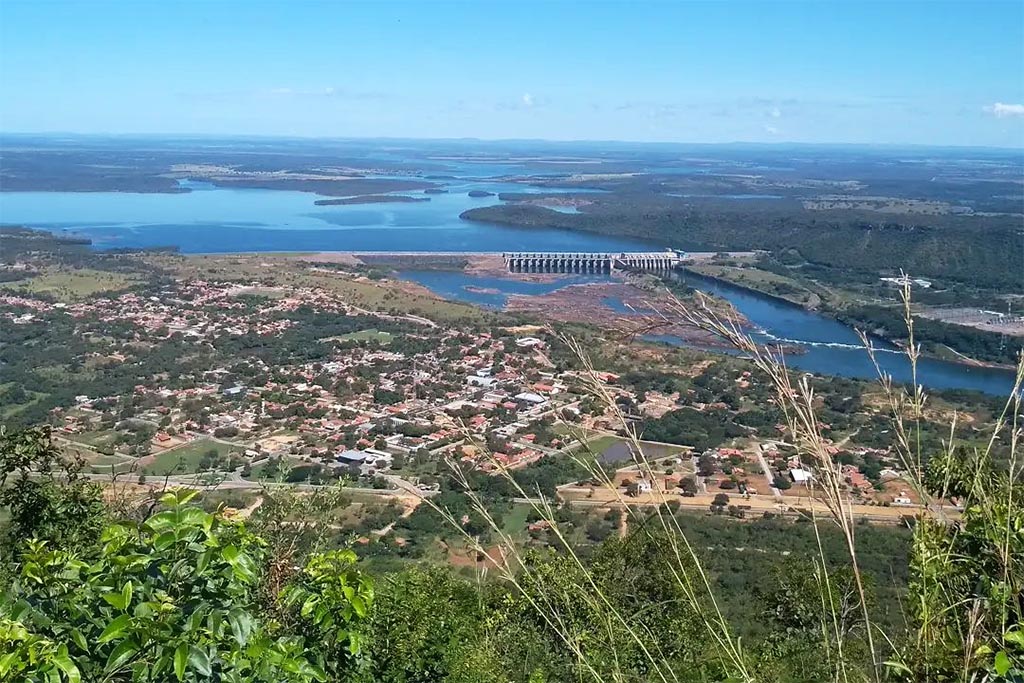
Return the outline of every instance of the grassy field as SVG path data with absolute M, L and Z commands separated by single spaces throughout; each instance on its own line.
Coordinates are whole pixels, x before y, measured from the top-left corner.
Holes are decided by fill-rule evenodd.
M 161 476 L 179 473 L 196 473 L 199 463 L 205 454 L 212 449 L 220 456 L 244 452 L 241 447 L 229 445 L 206 439 L 200 439 L 178 447 L 159 453 L 152 462 L 144 468 L 144 474 Z
M 26 390 L 27 401 L 21 403 L 8 405 L 0 407 L 0 420 L 14 419 L 22 411 L 38 402 L 48 396 L 48 394 L 29 390 Z
M 822 293 L 809 289 L 807 285 L 796 280 L 779 274 L 755 268 L 745 268 L 717 265 L 698 265 L 687 268 L 697 274 L 717 278 L 744 287 L 788 300 L 799 305 L 815 309 L 822 302 Z
M 393 337 L 390 333 L 379 331 L 375 329 L 366 329 L 332 338 L 333 340 L 344 341 L 376 341 L 383 344 L 389 344 Z
M 458 320 L 471 319 L 483 322 L 496 320 L 494 313 L 466 304 L 446 301 L 432 296 L 409 291 L 393 281 L 376 281 L 340 271 L 336 274 L 313 270 L 313 266 L 300 260 L 297 255 L 261 254 L 214 255 L 196 255 L 184 256 L 161 254 L 146 256 L 147 261 L 155 266 L 172 272 L 183 278 L 200 278 L 256 282 L 268 287 L 317 287 L 332 291 L 352 305 L 374 311 L 421 315 L 434 320 Z
M 588 435 L 586 442 L 579 448 L 591 453 L 598 458 L 609 449 L 617 444 L 625 443 L 624 439 L 615 436 L 605 435 Z
M 0 288 L 34 294 L 49 294 L 64 302 L 74 302 L 98 293 L 119 291 L 136 284 L 137 280 L 125 274 L 89 269 L 79 269 L 47 268 L 35 277 L 2 284 Z
M 134 458 L 122 456 L 111 456 L 99 454 L 93 456 L 88 458 L 90 471 L 97 473 L 109 474 L 112 470 L 119 473 L 127 472 L 131 470 L 136 461 Z
M 505 514 L 502 521 L 504 533 L 505 532 L 513 536 L 519 536 L 523 534 L 526 528 L 526 521 L 529 514 L 532 510 L 532 506 L 525 504 L 515 504 L 511 512 Z
M 631 461 L 629 440 L 619 436 L 591 433 L 585 446 L 580 446 L 576 451 L 590 453 L 604 463 L 602 456 L 610 462 L 627 464 Z M 673 455 L 682 451 L 682 447 L 650 442 L 641 441 L 641 447 L 645 456 L 651 461 Z
M 81 439 L 81 435 L 69 435 L 65 437 L 58 433 L 55 437 L 55 441 L 62 446 L 64 452 L 73 457 L 81 457 L 87 462 L 89 471 L 108 474 L 111 472 L 111 468 L 118 472 L 125 472 L 131 469 L 136 463 L 136 457 L 120 454 L 102 454 L 90 447 L 84 445 L 85 441 Z
M 111 445 L 118 433 L 113 429 L 106 429 L 90 432 L 85 432 L 73 435 L 69 438 L 74 441 L 89 445 L 95 448 Z

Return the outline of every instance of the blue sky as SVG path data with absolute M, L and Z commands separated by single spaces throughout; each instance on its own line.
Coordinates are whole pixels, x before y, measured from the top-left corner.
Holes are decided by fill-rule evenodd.
M 0 131 L 15 132 L 246 134 L 352 137 L 474 137 L 709 142 L 824 142 L 1024 146 L 1024 2 L 1005 2 L 605 2 L 318 2 L 290 1 L 71 2 L 0 0 Z

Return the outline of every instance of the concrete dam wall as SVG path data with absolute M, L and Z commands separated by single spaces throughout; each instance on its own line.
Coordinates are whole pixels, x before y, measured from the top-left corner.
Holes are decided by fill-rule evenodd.
M 509 272 L 522 273 L 571 273 L 592 274 L 609 273 L 617 269 L 660 272 L 672 270 L 683 260 L 679 253 L 671 251 L 660 252 L 590 252 L 507 252 L 502 254 Z

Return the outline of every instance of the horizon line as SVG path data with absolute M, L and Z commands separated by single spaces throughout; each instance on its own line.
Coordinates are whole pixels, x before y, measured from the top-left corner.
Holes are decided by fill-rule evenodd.
M 256 139 L 266 140 L 341 141 L 461 142 L 496 143 L 594 144 L 605 144 L 651 146 L 692 146 L 715 147 L 736 146 L 781 147 L 786 146 L 819 147 L 904 148 L 933 149 L 992 150 L 1012 152 L 1024 152 L 1024 140 L 1019 146 L 961 145 L 946 143 L 874 142 L 805 142 L 789 140 L 767 141 L 738 140 L 711 142 L 683 141 L 653 141 L 609 139 L 506 138 L 456 137 L 364 136 L 307 135 L 276 133 L 206 133 L 131 132 L 19 131 L 0 131 L 0 138 L 6 136 L 29 137 L 56 137 L 60 136 L 94 138 L 157 138 L 176 139 L 203 138 L 225 140 Z

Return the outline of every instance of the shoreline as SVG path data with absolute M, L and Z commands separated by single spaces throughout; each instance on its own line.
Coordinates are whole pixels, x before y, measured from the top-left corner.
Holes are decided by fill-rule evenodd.
M 463 287 L 467 292 L 500 293 L 505 296 L 505 304 L 496 310 L 510 314 L 524 314 L 541 318 L 548 322 L 578 323 L 591 324 L 620 337 L 641 341 L 644 335 L 652 333 L 676 337 L 685 344 L 695 344 L 713 350 L 732 348 L 727 344 L 709 333 L 678 323 L 658 321 L 655 311 L 667 308 L 670 302 L 666 291 L 659 287 L 652 289 L 639 286 L 623 270 L 619 277 L 611 276 L 607 281 L 570 283 L 544 294 L 505 293 L 500 290 L 469 282 Z M 489 277 L 514 282 L 553 283 L 565 278 L 565 273 L 509 273 L 499 253 L 394 253 L 320 252 L 315 254 L 297 255 L 295 259 L 310 263 L 336 263 L 342 265 L 375 265 L 408 270 L 442 270 L 461 273 L 469 277 Z M 426 286 L 395 274 L 387 279 L 402 291 L 475 306 L 480 304 L 436 293 Z M 741 325 L 750 325 L 749 321 L 724 299 L 721 303 L 722 312 Z M 632 311 L 621 310 L 607 302 L 613 298 Z M 402 263 L 407 259 L 421 263 Z M 463 262 L 456 266 L 455 260 Z
M 410 270 L 442 270 L 462 272 L 471 276 L 496 277 L 513 281 L 547 283 L 556 281 L 565 275 L 544 273 L 512 274 L 505 269 L 500 252 L 433 252 L 341 251 L 249 252 L 236 252 L 189 254 L 176 253 L 186 258 L 210 256 L 282 257 L 316 263 L 336 263 L 346 265 L 390 266 Z M 722 278 L 691 271 L 684 267 L 684 271 L 691 277 L 702 278 L 817 315 L 854 329 L 856 328 L 819 309 L 812 309 L 788 299 Z M 978 368 L 1012 373 L 1017 366 L 975 359 L 949 348 L 950 356 L 924 351 L 921 356 L 934 360 L 942 361 L 967 368 Z M 432 297 L 444 301 L 460 301 L 438 295 L 422 285 L 417 285 L 420 295 L 429 292 Z M 879 339 L 897 348 L 903 348 L 902 344 L 896 340 L 874 335 Z M 510 304 L 512 297 L 537 298 L 524 295 L 509 295 Z M 514 312 L 507 304 L 501 310 Z M 408 283 L 411 281 L 395 278 L 396 282 Z M 401 259 L 410 259 L 411 263 L 401 264 Z
M 470 276 L 491 277 L 523 282 L 551 283 L 566 275 L 554 273 L 510 273 L 505 269 L 500 252 L 454 252 L 321 251 L 317 252 L 272 252 L 276 255 L 312 262 L 335 263 L 354 265 L 391 265 L 409 270 L 437 270 L 460 271 Z M 708 280 L 814 314 L 854 329 L 856 327 L 821 309 L 810 308 L 787 298 L 719 277 L 694 271 L 685 265 L 681 270 L 691 277 Z M 933 360 L 949 362 L 959 366 L 1013 372 L 1016 365 L 974 359 L 950 348 L 949 357 L 923 350 L 922 356 Z M 271 252 L 229 252 L 220 255 L 269 256 Z M 897 348 L 903 349 L 903 344 L 896 340 L 879 335 L 871 335 Z M 187 257 L 202 256 L 206 254 L 181 254 Z M 412 263 L 399 263 L 404 259 L 411 259 Z M 452 261 L 463 261 L 459 265 Z M 364 262 L 361 257 L 369 257 Z
M 823 317 L 856 330 L 858 328 L 819 308 L 812 308 L 784 297 L 761 290 L 723 278 L 693 271 L 686 267 L 682 268 L 688 275 L 709 280 L 759 296 L 774 300 L 785 305 L 791 306 Z M 945 356 L 929 351 L 921 351 L 922 357 L 948 362 L 963 366 L 1008 371 L 1012 372 L 1016 369 L 1014 365 L 976 359 L 961 353 L 943 343 L 942 346 L 951 352 L 952 357 Z M 899 349 L 904 350 L 906 345 L 898 340 L 872 333 L 871 335 Z

